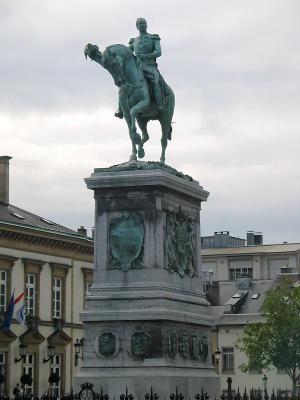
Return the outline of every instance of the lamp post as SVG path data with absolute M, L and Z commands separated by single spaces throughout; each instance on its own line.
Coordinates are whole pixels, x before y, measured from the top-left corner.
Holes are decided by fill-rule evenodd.
M 22 343 L 20 343 L 19 346 L 19 358 L 15 358 L 15 363 L 17 363 L 25 359 L 25 358 L 27 354 L 27 345 Z
M 207 279 L 206 270 L 204 270 L 206 269 L 202 270 L 203 285 L 203 289 L 204 293 L 206 293 L 207 285 Z
M 232 385 L 232 378 L 230 377 L 228 377 L 226 381 L 227 381 L 227 400 L 233 400 Z
M 221 352 L 218 346 L 214 354 L 215 356 L 215 362 L 218 366 L 220 360 Z
M 83 356 L 82 351 L 84 339 L 78 339 L 78 337 L 74 343 L 75 353 L 74 363 L 76 367 L 78 365 L 78 361 L 79 359 L 83 360 Z
M 218 346 L 214 353 L 214 363 L 215 371 L 219 376 L 219 366 L 221 354 L 221 352 L 219 348 Z
M 263 379 L 262 377 L 264 388 L 264 399 L 266 400 L 268 399 L 267 388 L 267 383 L 268 379 L 266 375 L 264 373 Z
M 43 363 L 46 363 L 50 361 L 52 362 L 55 354 L 55 346 L 54 346 L 50 344 L 47 347 L 47 354 L 48 358 L 45 358 L 43 359 Z

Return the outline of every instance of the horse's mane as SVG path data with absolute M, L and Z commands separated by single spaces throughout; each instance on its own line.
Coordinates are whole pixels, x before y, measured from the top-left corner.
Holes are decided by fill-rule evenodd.
M 107 47 L 106 50 L 110 51 L 113 50 L 117 51 L 119 53 L 123 53 L 124 56 L 128 56 L 128 54 L 132 54 L 133 55 L 132 51 L 126 46 L 122 44 L 114 44 Z

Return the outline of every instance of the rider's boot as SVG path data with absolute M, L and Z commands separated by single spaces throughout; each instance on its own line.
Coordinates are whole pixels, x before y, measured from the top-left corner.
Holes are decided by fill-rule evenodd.
M 115 115 L 114 113 L 115 117 L 117 117 L 121 119 L 123 118 L 123 113 L 121 109 L 119 108 L 118 108 L 115 113 Z
M 162 95 L 161 90 L 159 84 L 155 84 L 154 87 L 154 96 L 157 108 L 161 113 L 164 110 L 162 102 Z

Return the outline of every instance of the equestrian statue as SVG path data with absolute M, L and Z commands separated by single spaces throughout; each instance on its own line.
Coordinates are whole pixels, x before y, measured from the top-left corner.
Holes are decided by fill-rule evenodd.
M 137 161 L 137 156 L 142 159 L 145 155 L 143 145 L 149 138 L 147 130 L 147 125 L 150 120 L 159 120 L 161 126 L 162 134 L 161 143 L 162 149 L 160 161 L 165 163 L 165 153 L 167 145 L 167 141 L 171 140 L 172 128 L 172 119 L 174 111 L 175 99 L 173 91 L 166 83 L 157 68 L 156 60 L 161 54 L 160 37 L 156 34 L 149 34 L 147 31 L 147 21 L 143 18 L 137 18 L 136 25 L 140 36 L 130 39 L 128 47 L 121 44 L 116 44 L 109 46 L 101 53 L 97 45 L 87 44 L 84 51 L 85 56 L 96 62 L 109 71 L 113 78 L 115 85 L 119 87 L 119 106 L 114 116 L 125 119 L 127 124 L 132 145 L 132 152 L 129 161 Z M 141 130 L 142 136 L 137 132 L 136 121 Z

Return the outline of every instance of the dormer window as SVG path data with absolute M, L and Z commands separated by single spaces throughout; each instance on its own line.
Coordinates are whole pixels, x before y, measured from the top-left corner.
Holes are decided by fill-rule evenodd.
M 241 268 L 237 267 L 239 268 L 230 268 L 229 273 L 229 280 L 234 281 L 238 278 L 245 277 L 252 278 L 253 276 L 253 269 L 251 268 L 247 268 L 245 267 Z
M 25 220 L 25 218 L 21 215 L 17 213 L 13 212 L 11 212 L 11 216 L 12 215 L 18 218 L 18 219 Z

